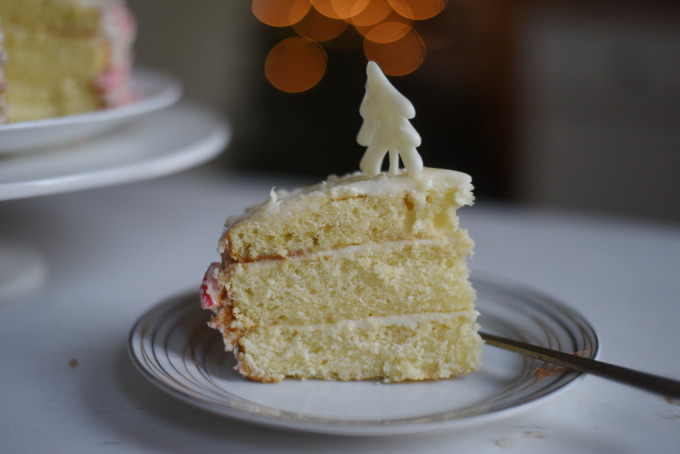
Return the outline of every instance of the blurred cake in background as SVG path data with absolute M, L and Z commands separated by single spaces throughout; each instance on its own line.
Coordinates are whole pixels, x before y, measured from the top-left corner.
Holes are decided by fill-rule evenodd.
M 5 97 L 5 91 L 6 85 L 5 83 L 4 72 L 3 72 L 6 61 L 6 55 L 4 51 L 3 42 L 2 25 L 0 22 L 0 124 L 6 122 L 6 108 L 4 99 Z
M 132 64 L 132 47 L 136 31 L 135 21 L 124 0 L 0 0 L 0 17 L 4 32 L 4 44 L 7 60 L 4 70 L 6 81 L 5 98 L 8 122 L 17 122 L 69 115 L 122 105 L 135 99 L 129 81 Z

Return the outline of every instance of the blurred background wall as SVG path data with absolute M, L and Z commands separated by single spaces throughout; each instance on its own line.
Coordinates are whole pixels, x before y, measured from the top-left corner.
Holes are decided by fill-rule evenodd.
M 517 91 L 518 111 L 522 120 L 518 130 L 518 167 L 522 176 L 517 185 L 518 198 L 533 203 L 680 220 L 680 17 L 678 9 L 671 9 L 662 2 L 592 2 L 577 8 L 565 2 L 548 7 L 544 5 L 527 10 L 518 25 L 517 68 L 519 72 Z
M 427 166 L 453 168 L 473 174 L 478 198 L 672 222 L 680 222 L 680 7 L 674 2 L 519 0 L 450 0 L 442 13 L 417 25 L 419 31 L 438 44 L 429 50 L 423 65 L 412 74 L 391 78 L 395 86 L 413 101 L 418 115 L 412 122 L 423 138 L 421 153 Z M 129 0 L 140 26 L 137 52 L 139 64 L 166 70 L 184 79 L 187 97 L 224 113 L 235 126 L 235 140 L 222 158 L 213 164 L 225 169 L 255 172 L 280 172 L 315 179 L 356 170 L 363 150 L 354 139 L 362 121 L 357 112 L 364 91 L 366 58 L 351 30 L 327 45 L 328 65 L 324 78 L 312 90 L 297 94 L 284 93 L 269 85 L 262 70 L 267 53 L 276 42 L 293 34 L 289 28 L 273 28 L 260 23 L 252 14 L 250 0 Z

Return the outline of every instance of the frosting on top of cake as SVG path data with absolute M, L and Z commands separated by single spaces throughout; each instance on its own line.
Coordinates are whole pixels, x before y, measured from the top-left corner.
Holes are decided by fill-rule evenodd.
M 384 326 L 405 326 L 415 330 L 419 322 L 424 321 L 433 321 L 459 318 L 463 318 L 474 321 L 478 318 L 479 312 L 473 309 L 447 312 L 427 312 L 397 315 L 377 316 L 373 316 L 356 319 L 341 320 L 334 322 L 310 324 L 294 324 L 289 326 L 299 331 L 323 331 L 332 333 L 346 329 L 369 329 Z
M 454 202 L 460 206 L 473 204 L 474 198 L 472 181 L 470 176 L 462 172 L 446 169 L 430 168 L 424 167 L 416 179 L 403 170 L 395 175 L 381 173 L 375 176 L 369 176 L 362 172 L 356 172 L 340 177 L 332 175 L 321 183 L 292 190 L 278 189 L 273 188 L 270 192 L 269 199 L 262 204 L 252 207 L 241 215 L 229 217 L 225 224 L 225 230 L 259 211 L 267 212 L 278 208 L 291 202 L 297 201 L 300 196 L 336 199 L 361 195 L 372 196 L 383 196 L 405 192 L 418 192 L 423 193 L 429 190 L 436 190 L 456 187 Z
M 270 201 L 277 201 L 289 199 L 301 194 L 324 193 L 330 197 L 338 197 L 359 195 L 378 196 L 407 191 L 420 191 L 435 190 L 448 187 L 458 187 L 456 202 L 460 205 L 469 205 L 473 202 L 471 177 L 464 173 L 448 169 L 424 168 L 419 176 L 415 178 L 407 172 L 403 171 L 395 175 L 381 173 L 375 176 L 369 176 L 362 172 L 356 172 L 340 177 L 332 175 L 326 180 L 318 184 L 290 191 L 282 190 L 275 191 L 275 197 L 270 196 Z

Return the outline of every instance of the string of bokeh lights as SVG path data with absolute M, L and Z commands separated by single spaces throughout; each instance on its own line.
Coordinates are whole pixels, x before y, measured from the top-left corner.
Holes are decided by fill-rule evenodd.
M 420 67 L 424 61 L 427 50 L 425 41 L 414 27 L 416 21 L 429 19 L 439 14 L 446 6 L 448 0 L 252 0 L 252 13 L 264 24 L 275 27 L 291 27 L 296 36 L 286 38 L 277 43 L 269 52 L 265 60 L 264 70 L 266 79 L 279 90 L 291 93 L 303 92 L 315 86 L 324 77 L 328 58 L 324 45 L 339 37 L 351 27 L 362 37 L 363 52 L 367 59 L 375 61 L 380 65 L 384 73 L 393 76 L 407 75 Z

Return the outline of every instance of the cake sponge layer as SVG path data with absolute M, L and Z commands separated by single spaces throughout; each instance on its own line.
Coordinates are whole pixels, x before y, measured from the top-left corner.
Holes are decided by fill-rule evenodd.
M 437 238 L 455 232 L 458 227 L 457 208 L 472 201 L 470 177 L 458 172 L 436 169 L 424 169 L 421 180 L 416 180 L 406 175 L 369 177 L 359 174 L 333 179 L 316 186 L 290 193 L 272 191 L 270 201 L 253 209 L 245 216 L 228 221 L 225 233 L 218 248 L 220 252 L 227 251 L 233 261 L 252 261 L 264 258 L 293 256 L 311 250 L 326 250 L 371 242 L 393 241 L 417 238 Z
M 0 14 L 6 24 L 14 23 L 29 24 L 34 27 L 47 29 L 57 33 L 81 36 L 91 36 L 97 33 L 101 16 L 101 7 L 114 3 L 113 1 L 87 2 L 81 1 L 45 0 L 33 0 L 29 1 L 21 0 L 3 0 L 0 4 Z
M 460 230 L 444 240 L 415 240 L 348 247 L 341 250 L 285 259 L 231 264 L 218 278 L 219 284 L 226 288 L 227 300 L 232 304 L 223 310 L 229 311 L 227 326 L 237 334 L 254 327 L 276 323 L 300 324 L 311 323 L 331 323 L 340 320 L 377 316 L 412 314 L 422 312 L 448 312 L 472 309 L 475 293 L 468 281 L 468 270 L 464 259 L 472 250 L 472 243 L 465 230 Z
M 7 67 L 7 76 L 21 81 L 46 84 L 66 78 L 80 79 L 86 81 L 93 81 L 95 77 L 105 70 L 108 63 L 110 50 L 104 41 L 96 36 L 86 40 L 79 36 L 55 35 L 45 30 L 36 29 L 22 24 L 6 25 L 6 46 L 10 51 L 10 63 Z M 50 70 L 40 71 L 35 68 L 44 68 Z
M 15 24 L 11 23 L 6 26 L 6 45 L 11 58 L 6 70 L 6 75 L 10 85 L 7 95 L 10 119 L 14 122 L 73 114 L 95 110 L 106 106 L 95 83 L 96 77 L 106 70 L 110 51 L 103 41 L 94 36 L 90 39 L 83 39 L 79 36 L 55 34 L 45 29 L 41 29 L 32 24 Z
M 286 377 L 300 377 L 333 380 L 346 380 L 383 379 L 387 381 L 401 381 L 448 378 L 455 375 L 470 373 L 479 367 L 483 342 L 477 333 L 476 312 L 468 311 L 463 313 L 441 314 L 422 314 L 395 322 L 392 318 L 370 318 L 363 320 L 311 326 L 278 325 L 256 329 L 239 339 L 238 366 L 241 372 L 256 381 L 271 382 L 279 381 Z

